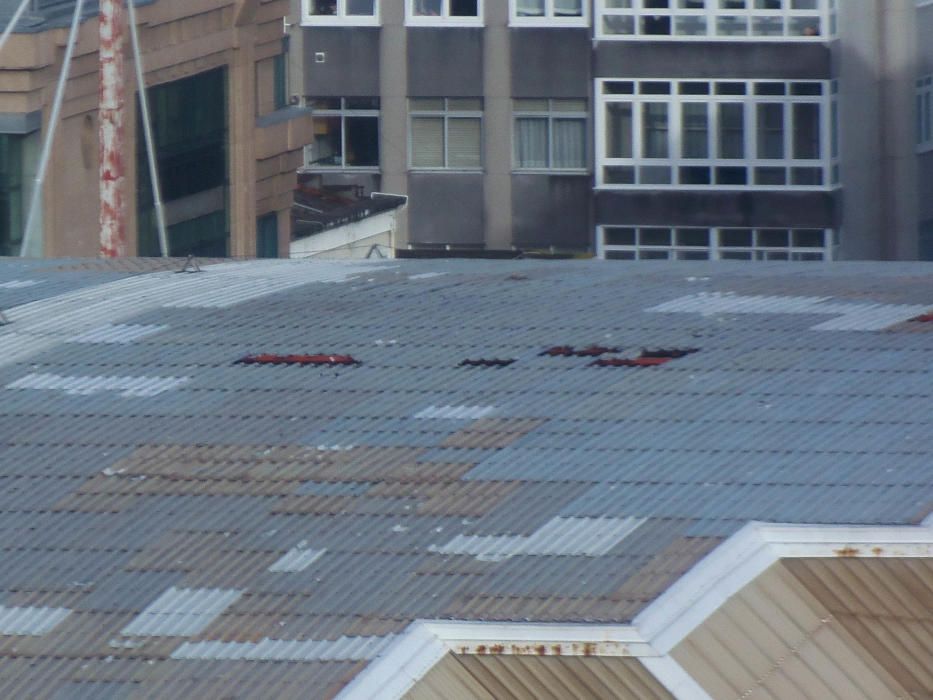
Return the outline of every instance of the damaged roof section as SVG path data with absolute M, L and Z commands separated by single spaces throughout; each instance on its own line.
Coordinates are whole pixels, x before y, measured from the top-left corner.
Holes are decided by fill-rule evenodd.
M 933 449 L 928 438 L 933 348 L 924 332 L 890 334 L 885 328 L 933 309 L 928 266 L 723 266 L 689 263 L 632 268 L 574 261 L 411 261 L 372 263 L 265 261 L 204 264 L 198 276 L 110 267 L 99 261 L 0 261 L 1 305 L 13 323 L 0 329 L 0 560 L 0 696 L 66 694 L 79 685 L 133 678 L 134 692 L 173 698 L 240 692 L 247 697 L 334 696 L 417 619 L 627 624 L 713 549 L 752 520 L 795 523 L 912 524 L 933 504 Z M 646 368 L 596 369 L 591 362 L 638 361 Z M 816 327 L 843 318 L 851 329 Z

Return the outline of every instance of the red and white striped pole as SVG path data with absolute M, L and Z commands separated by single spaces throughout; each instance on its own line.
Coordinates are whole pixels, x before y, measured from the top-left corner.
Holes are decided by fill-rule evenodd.
M 124 98 L 125 92 L 123 47 L 125 22 L 123 0 L 100 0 L 99 25 L 100 64 L 99 77 L 100 247 L 100 257 L 120 257 L 126 255 L 124 187 Z

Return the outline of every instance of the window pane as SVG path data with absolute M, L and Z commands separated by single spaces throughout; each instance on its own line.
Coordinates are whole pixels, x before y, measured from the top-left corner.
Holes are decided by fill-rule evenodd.
M 450 16 L 455 17 L 478 17 L 478 0 L 449 0 L 450 6 Z
M 784 109 L 782 104 L 767 103 L 758 105 L 758 159 L 782 159 L 784 155 Z
M 642 115 L 643 125 L 642 133 L 643 156 L 647 158 L 669 158 L 668 143 L 668 105 L 664 103 L 645 103 L 643 107 Z
M 556 112 L 569 112 L 586 113 L 586 100 L 558 99 L 552 100 L 552 109 Z
M 604 228 L 605 245 L 635 245 L 635 237 L 636 233 L 634 228 L 622 227 L 608 227 Z
M 709 246 L 709 229 L 677 229 L 676 234 L 676 243 L 680 246 Z
M 410 98 L 410 111 L 443 111 L 445 107 L 443 98 Z
M 553 168 L 586 168 L 586 138 L 585 119 L 554 119 L 553 124 Z
M 375 12 L 375 0 L 346 0 L 347 4 L 346 14 L 352 16 L 374 16 Z
M 545 0 L 516 0 L 516 14 L 520 17 L 543 17 L 545 13 Z
M 603 17 L 603 30 L 606 35 L 630 35 L 634 34 L 634 18 L 631 16 L 608 15 Z
M 667 15 L 642 16 L 642 34 L 649 35 L 671 35 L 671 17 Z
M 549 165 L 547 161 L 548 143 L 548 118 L 521 118 L 516 120 L 515 143 L 515 150 L 516 166 L 520 168 L 545 168 Z
M 378 117 L 347 117 L 346 122 L 346 144 L 345 165 L 350 166 L 379 166 L 379 138 Z
M 311 3 L 311 14 L 316 15 L 337 15 L 337 0 L 313 0 Z
M 481 120 L 476 118 L 450 118 L 448 122 L 448 167 L 455 168 L 479 168 L 481 164 Z
M 548 112 L 548 100 L 544 99 L 515 99 L 513 105 L 513 110 L 516 112 Z
M 745 137 L 744 114 L 744 105 L 736 103 L 719 104 L 719 157 L 725 159 L 741 159 L 745 157 L 744 141 Z
M 24 137 L 10 134 L 0 134 L 0 255 L 19 255 L 22 238 L 23 220 L 23 145 Z
M 606 140 L 607 158 L 633 158 L 633 120 L 632 103 L 617 103 L 613 102 L 606 105 Z
M 438 117 L 417 117 L 412 119 L 411 149 L 413 167 L 444 167 L 444 146 L 443 119 Z
M 311 166 L 343 166 L 342 149 L 342 119 L 336 116 L 332 117 L 322 117 L 318 116 L 313 119 L 314 136 Z
M 583 0 L 554 0 L 554 13 L 556 17 L 581 17 L 583 14 Z
M 418 16 L 440 16 L 442 0 L 414 0 L 414 14 Z
M 671 246 L 671 229 L 665 228 L 642 228 L 639 232 L 639 241 L 642 246 Z
M 703 103 L 684 103 L 682 109 L 682 146 L 684 158 L 705 158 L 709 157 L 708 142 L 708 120 L 707 105 Z
M 794 145 L 794 158 L 801 159 L 818 159 L 820 155 L 820 106 L 816 104 L 793 104 Z
M 482 111 L 482 100 L 479 98 L 450 98 L 448 101 L 448 107 L 449 111 Z

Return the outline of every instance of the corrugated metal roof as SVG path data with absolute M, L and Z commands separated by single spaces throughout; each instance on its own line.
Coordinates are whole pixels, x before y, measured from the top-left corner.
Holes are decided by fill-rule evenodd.
M 363 661 L 265 661 L 233 661 L 234 642 L 253 654 L 262 640 L 286 640 L 280 656 L 324 654 L 312 644 L 397 635 L 415 618 L 626 623 L 714 546 L 753 519 L 793 522 L 887 524 L 917 523 L 933 510 L 933 344 L 902 316 L 914 308 L 933 309 L 932 266 L 923 264 L 745 265 L 443 260 L 354 263 L 267 261 L 206 266 L 201 274 L 177 275 L 162 261 L 3 261 L 0 304 L 14 323 L 0 328 L 0 386 L 55 386 L 55 390 L 0 388 L 0 600 L 5 607 L 75 611 L 43 636 L 0 636 L 0 697 L 25 697 L 126 683 L 150 698 L 234 693 L 247 697 L 331 696 L 367 663 Z M 658 368 L 590 367 L 591 357 L 540 356 L 547 347 L 618 347 L 606 357 L 637 357 L 644 349 L 699 348 Z M 353 367 L 236 366 L 239 357 L 261 353 L 348 353 L 363 363 Z M 699 296 L 721 305 L 710 312 L 648 311 Z M 507 367 L 460 367 L 465 358 L 515 357 Z M 213 655 L 199 660 L 170 658 L 187 641 L 193 649 Z M 848 330 L 816 330 L 820 324 L 851 322 Z
M 381 637 L 341 637 L 335 640 L 290 640 L 265 638 L 256 643 L 216 642 L 186 642 L 171 654 L 173 659 L 198 660 L 291 661 L 348 661 L 369 660 L 375 657 L 395 640 L 394 634 Z
M 192 636 L 201 632 L 217 617 L 239 599 L 244 591 L 238 590 L 206 589 L 184 589 L 171 587 L 155 600 L 120 632 L 125 636 L 146 636 L 183 637 Z
M 60 608 L 36 607 L 14 607 L 0 606 L 0 635 L 42 635 L 50 631 L 70 614 L 71 610 Z

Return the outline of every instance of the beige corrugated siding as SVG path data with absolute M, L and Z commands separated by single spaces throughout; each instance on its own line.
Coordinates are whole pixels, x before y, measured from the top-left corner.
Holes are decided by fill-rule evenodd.
M 911 698 L 933 698 L 933 561 L 918 559 L 881 559 L 850 558 L 846 559 L 806 559 L 787 561 L 786 566 L 878 663 L 908 691 Z
M 637 659 L 617 657 L 580 657 L 493 655 L 458 655 L 448 654 L 405 696 L 406 700 L 674 700 Z
M 776 564 L 728 601 L 674 649 L 673 656 L 716 700 L 744 698 L 775 700 L 878 700 L 910 697 L 905 689 L 818 598 L 812 594 L 784 564 Z

